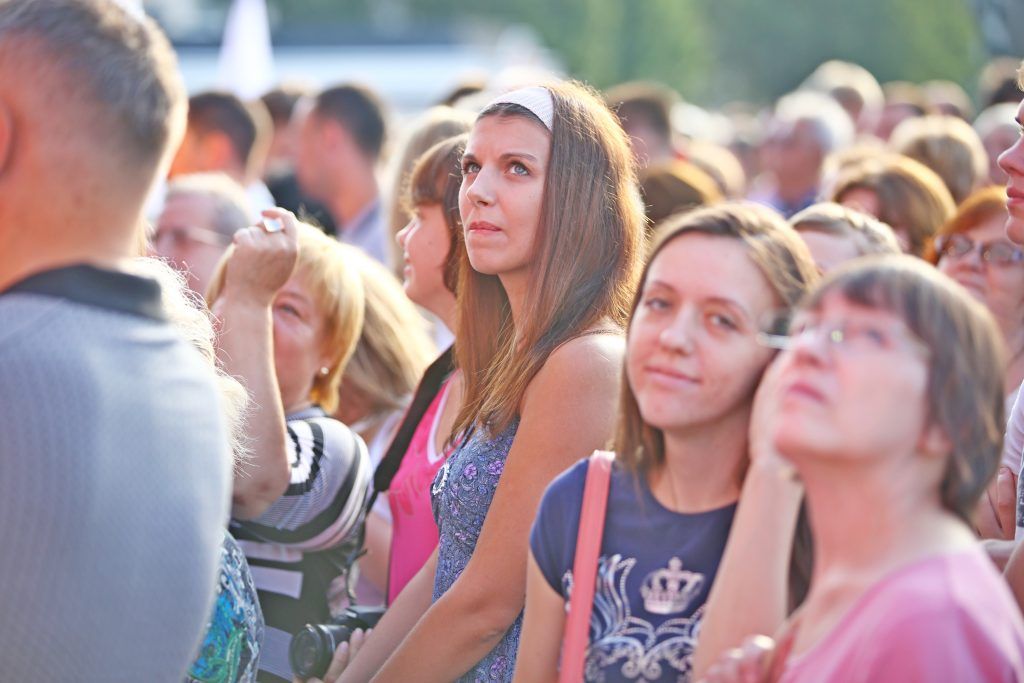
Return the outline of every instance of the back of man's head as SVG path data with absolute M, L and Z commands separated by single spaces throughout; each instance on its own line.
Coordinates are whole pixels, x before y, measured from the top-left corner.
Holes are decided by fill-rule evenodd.
M 188 114 L 188 129 L 191 134 L 201 137 L 213 133 L 222 135 L 230 144 L 235 164 L 247 174 L 261 163 L 271 134 L 272 122 L 262 102 L 245 103 L 232 93 L 209 91 L 190 96 Z M 227 171 L 227 168 L 186 168 L 181 171 L 188 173 L 199 171 Z
M 0 5 L 0 105 L 11 110 L 15 139 L 32 130 L 35 146 L 44 143 L 54 165 L 70 172 L 94 174 L 101 170 L 119 171 L 124 177 L 150 185 L 170 146 L 176 145 L 182 129 L 185 91 L 173 51 L 164 35 L 149 18 L 133 16 L 111 0 L 1 0 Z M 17 156 L 17 144 L 4 152 Z
M 356 85 L 341 85 L 326 89 L 317 96 L 312 113 L 319 118 L 332 120 L 340 124 L 351 136 L 362 152 L 370 159 L 374 161 L 379 159 L 384 148 L 386 129 L 383 107 L 378 97 L 369 89 Z

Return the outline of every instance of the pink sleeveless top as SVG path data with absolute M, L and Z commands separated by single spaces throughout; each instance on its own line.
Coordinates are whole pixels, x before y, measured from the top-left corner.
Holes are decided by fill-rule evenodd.
M 430 489 L 436 474 L 450 453 L 437 451 L 435 446 L 439 421 L 449 394 L 451 377 L 443 385 L 425 412 L 413 435 L 406 453 L 391 483 L 387 496 L 392 515 L 392 534 L 388 586 L 388 603 L 392 602 L 428 559 L 438 544 L 438 530 L 432 515 Z

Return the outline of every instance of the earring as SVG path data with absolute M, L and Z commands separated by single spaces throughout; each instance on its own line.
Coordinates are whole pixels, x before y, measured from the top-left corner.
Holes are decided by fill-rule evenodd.
M 319 373 L 320 376 L 325 377 L 329 374 L 330 370 L 328 367 L 324 366 L 320 368 Z

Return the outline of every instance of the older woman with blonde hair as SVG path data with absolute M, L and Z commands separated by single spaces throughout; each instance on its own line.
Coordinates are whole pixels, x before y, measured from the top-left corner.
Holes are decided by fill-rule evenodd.
M 362 330 L 364 299 L 362 282 L 339 243 L 280 209 L 264 213 L 264 224 L 239 231 L 213 278 L 207 297 L 219 325 L 218 350 L 225 371 L 241 380 L 254 400 L 245 421 L 251 454 L 244 476 L 236 478 L 233 517 L 230 529 L 250 561 L 267 625 L 263 654 L 260 663 L 260 680 L 291 680 L 287 651 L 291 635 L 310 622 L 322 622 L 330 617 L 326 594 L 331 579 L 346 572 L 358 550 L 371 467 L 362 442 L 348 427 L 328 415 L 336 408 L 339 383 Z

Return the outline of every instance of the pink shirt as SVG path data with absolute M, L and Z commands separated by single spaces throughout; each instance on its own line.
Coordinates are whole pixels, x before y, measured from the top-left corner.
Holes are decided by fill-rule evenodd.
M 1024 623 L 1008 587 L 980 547 L 965 551 L 925 559 L 895 571 L 869 589 L 831 632 L 810 650 L 787 661 L 781 683 L 902 683 L 919 682 L 938 683 L 1009 682 L 1024 681 Z
M 388 501 L 392 516 L 392 536 L 390 556 L 388 595 L 389 603 L 395 599 L 404 587 L 428 560 L 438 543 L 438 531 L 432 514 L 430 488 L 434 478 L 449 453 L 438 453 L 435 447 L 438 425 L 449 392 L 451 379 L 448 378 L 421 418 L 388 491 Z

